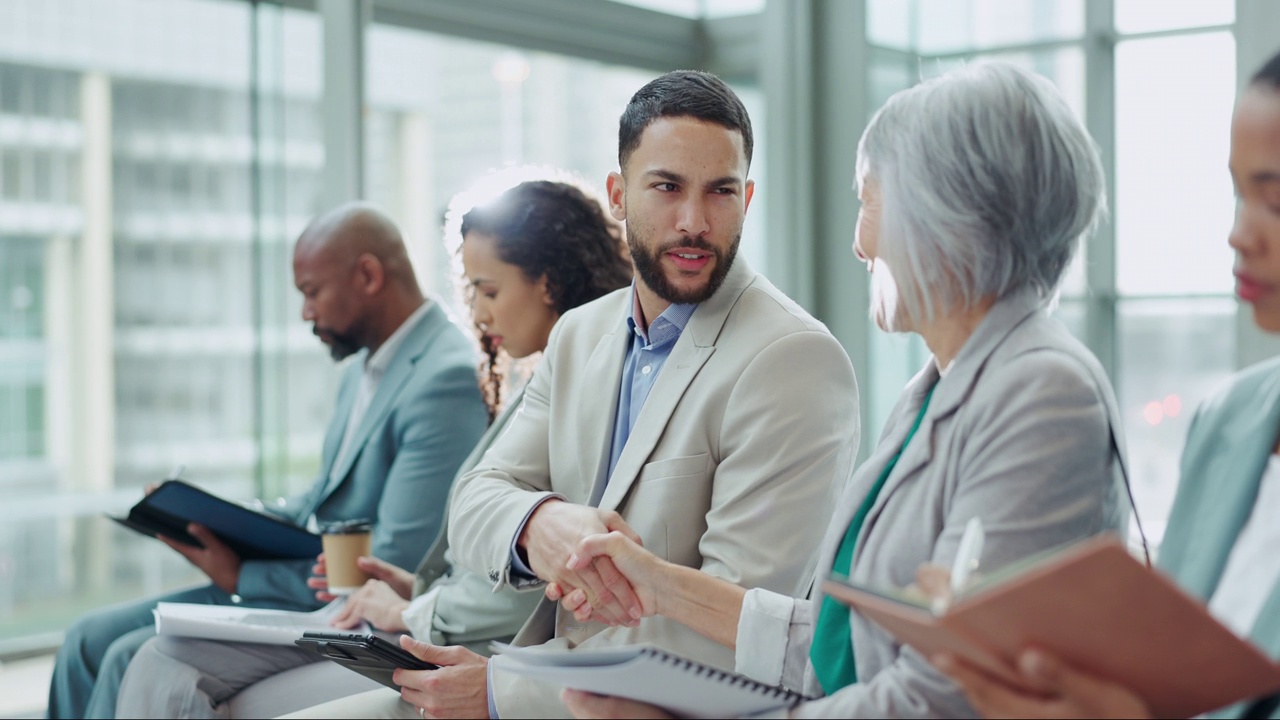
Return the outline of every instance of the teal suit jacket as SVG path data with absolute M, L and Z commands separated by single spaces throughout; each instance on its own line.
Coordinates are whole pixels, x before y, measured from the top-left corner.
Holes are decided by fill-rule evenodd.
M 1233 547 L 1254 506 L 1262 475 L 1280 433 L 1280 358 L 1260 363 L 1236 374 L 1226 388 L 1209 399 L 1195 413 L 1182 457 L 1180 483 L 1157 563 L 1191 594 L 1207 603 L 1217 587 Z M 1274 585 L 1250 634 L 1250 639 L 1274 658 L 1280 658 L 1280 583 Z M 1237 716 L 1242 707 L 1238 705 L 1220 712 L 1226 716 Z
M 356 355 L 343 374 L 334 413 L 324 440 L 322 468 L 311 488 L 268 510 L 295 524 L 304 525 L 313 511 L 320 523 L 365 517 L 374 521 L 372 555 L 410 571 L 441 529 L 451 483 L 461 464 L 486 429 L 487 415 L 478 387 L 473 345 L 437 302 L 433 302 L 420 322 L 410 331 L 385 372 L 338 473 L 332 471 L 361 378 L 367 350 Z M 287 607 L 314 607 L 318 604 L 306 583 L 313 560 L 293 561 L 248 561 L 242 565 L 237 592 L 244 600 L 258 604 Z

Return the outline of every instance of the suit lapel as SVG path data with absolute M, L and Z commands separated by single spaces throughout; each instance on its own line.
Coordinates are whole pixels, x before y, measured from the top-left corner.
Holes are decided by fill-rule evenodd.
M 715 347 L 696 347 L 682 335 L 666 362 L 637 419 L 600 502 L 600 508 L 609 510 L 616 509 L 623 499 L 662 435 L 675 409 L 691 382 L 714 351 Z
M 930 403 L 916 433 L 903 453 L 876 499 L 861 530 L 858 548 L 863 545 L 862 540 L 893 493 L 932 460 L 934 446 L 933 437 L 935 424 L 955 413 L 972 392 L 990 357 L 1014 329 L 1039 309 L 1039 302 L 1032 292 L 1023 290 L 995 303 L 954 359 L 946 379 L 941 379 L 932 357 L 907 387 L 912 400 L 904 407 L 895 441 L 900 446 L 913 422 L 930 387 L 935 387 Z
M 411 376 L 415 365 L 436 333 L 440 322 L 447 322 L 440 307 L 434 303 L 406 338 L 378 383 L 377 390 L 368 407 L 346 454 L 328 480 L 325 489 L 320 498 L 321 503 L 338 488 L 348 475 L 374 430 L 383 424 L 401 390 Z
M 604 509 L 617 509 L 662 436 L 688 387 L 715 350 L 715 344 L 731 311 L 742 294 L 755 278 L 755 274 L 742 258 L 738 258 L 715 295 L 697 307 L 673 349 L 643 406 L 598 506 Z M 621 380 L 621 361 L 615 371 L 614 413 L 608 415 L 616 421 L 616 390 Z
M 1208 484 L 1202 477 L 1194 480 L 1202 491 L 1190 523 L 1176 529 L 1177 537 L 1169 537 L 1170 555 L 1177 567 L 1170 567 L 1185 588 L 1205 600 L 1211 597 L 1217 586 L 1238 536 L 1251 514 L 1280 423 L 1280 384 L 1274 380 L 1246 405 L 1232 408 L 1210 439 L 1213 456 L 1197 469 L 1207 477 L 1218 479 Z M 1274 595 L 1268 605 L 1280 603 Z
M 575 383 L 582 393 L 582 412 L 576 413 L 579 456 L 579 476 L 587 486 L 583 498 L 590 497 L 596 484 L 604 481 L 607 470 L 622 373 L 629 337 L 626 332 L 626 314 L 619 314 L 612 330 L 601 337 Z M 631 294 L 626 293 L 627 306 L 629 309 Z M 595 410 L 600 407 L 608 409 L 603 414 Z
M 363 351 L 360 355 L 356 356 L 344 371 L 342 385 L 334 409 L 334 418 L 345 418 L 344 422 L 330 422 L 323 447 L 322 470 L 325 480 L 331 476 L 334 464 L 344 436 L 361 379 L 361 368 L 366 355 Z

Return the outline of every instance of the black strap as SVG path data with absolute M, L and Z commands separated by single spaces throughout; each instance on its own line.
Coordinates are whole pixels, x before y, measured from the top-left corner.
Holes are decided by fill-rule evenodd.
M 1140 538 L 1147 567 L 1152 567 L 1150 548 L 1142 525 L 1131 485 L 1124 455 L 1119 446 L 1115 428 L 1113 423 L 1110 428 L 1111 447 L 1120 465 L 1122 477 L 1135 522 Z
M 1246 706 L 1240 717 L 1247 719 L 1259 719 L 1272 717 L 1275 712 L 1280 705 L 1280 693 L 1268 695 L 1258 699 Z

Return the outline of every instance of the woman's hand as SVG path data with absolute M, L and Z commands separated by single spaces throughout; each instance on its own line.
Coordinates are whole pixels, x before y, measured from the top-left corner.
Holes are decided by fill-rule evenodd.
M 328 592 L 327 571 L 325 557 L 324 553 L 320 553 L 312 569 L 312 577 L 308 578 L 306 582 L 308 587 L 315 591 L 315 596 L 317 600 L 327 603 L 336 599 L 338 597 Z
M 362 556 L 357 559 L 357 567 L 374 579 L 383 581 L 397 595 L 405 600 L 412 600 L 412 591 L 415 575 L 396 566 L 371 556 Z M 322 553 L 317 556 L 317 560 L 312 569 L 312 576 L 307 581 L 308 587 L 316 591 L 315 595 L 318 600 L 328 603 L 338 598 L 328 591 L 326 556 Z
M 562 694 L 562 699 L 574 717 L 583 720 L 626 718 L 661 720 L 675 717 L 661 708 L 631 700 L 574 690 L 565 690 Z
M 341 611 L 329 623 L 334 627 L 340 629 L 351 629 L 357 627 L 363 619 L 379 630 L 390 632 L 409 632 L 401 614 L 410 604 L 408 600 L 402 597 L 386 582 L 382 580 L 371 579 L 349 596 Z
M 1127 688 L 1079 671 L 1049 653 L 1036 649 L 1027 649 L 1018 656 L 1016 668 L 1021 680 L 1031 691 L 1011 685 L 952 655 L 944 654 L 932 658 L 934 664 L 960 686 L 978 713 L 987 718 L 1150 718 L 1151 714 L 1144 702 Z
M 578 570 L 591 566 L 596 568 L 606 588 L 616 594 L 628 586 L 633 592 L 640 605 L 630 608 L 631 626 L 637 625 L 640 618 L 659 614 L 658 598 L 666 578 L 664 571 L 669 564 L 648 551 L 622 533 L 616 532 L 590 535 L 580 541 L 568 561 L 568 568 Z M 592 620 L 604 621 L 588 601 L 587 594 L 578 588 L 565 594 L 559 586 L 552 584 L 547 587 L 546 596 L 553 601 L 559 600 L 564 608 L 574 613 L 576 619 L 580 621 Z
M 411 600 L 415 577 L 413 573 L 387 562 L 371 556 L 362 556 L 357 559 L 357 567 L 372 578 L 383 582 L 402 599 Z

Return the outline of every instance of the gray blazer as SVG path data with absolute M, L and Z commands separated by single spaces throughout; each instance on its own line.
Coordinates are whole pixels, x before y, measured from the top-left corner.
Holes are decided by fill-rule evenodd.
M 381 380 L 340 468 L 332 472 L 362 374 L 364 352 L 354 357 L 343 375 L 333 417 L 326 433 L 319 476 L 306 491 L 266 509 L 301 526 L 313 512 L 320 522 L 366 517 L 374 520 L 372 555 L 403 568 L 412 568 L 418 553 L 441 529 L 448 494 L 458 467 L 484 431 L 487 419 L 475 376 L 475 354 L 470 340 L 434 301 L 400 347 Z M 306 585 L 314 560 L 244 562 L 237 591 L 245 600 L 258 604 L 296 609 L 318 606 L 313 593 Z
M 1226 387 L 1200 406 L 1193 418 L 1182 457 L 1180 484 L 1159 555 L 1159 566 L 1175 578 L 1182 588 L 1207 603 L 1217 588 L 1235 542 L 1254 509 L 1260 482 L 1280 431 L 1280 358 L 1260 363 L 1237 374 Z M 1273 587 L 1251 631 L 1250 639 L 1273 657 L 1280 658 L 1280 582 Z M 1214 712 L 1214 716 L 1238 717 L 1245 705 L 1237 705 Z
M 434 589 L 434 601 L 428 604 L 417 601 L 404 615 L 414 634 L 439 645 L 463 645 L 482 655 L 490 655 L 489 643 L 494 640 L 508 641 L 516 635 L 542 598 L 541 591 L 522 592 L 510 587 L 495 591 L 487 577 L 452 566 L 447 535 L 448 518 L 416 570 L 413 594 L 415 599 Z M 493 441 L 502 434 L 524 397 L 523 387 L 510 401 L 494 421 L 458 471 L 459 477 L 474 468 Z
M 1019 293 L 996 302 L 941 380 L 932 360 L 906 387 L 874 451 L 846 485 L 823 543 L 815 580 L 825 578 L 855 511 L 891 457 L 899 450 L 929 388 L 938 383 L 919 430 L 888 478 L 860 531 L 850 577 L 859 582 L 885 587 L 910 585 L 920 563 L 952 564 L 966 521 L 979 516 L 987 531 L 980 568 L 988 573 L 1028 555 L 1107 530 L 1125 530 L 1128 504 L 1123 484 L 1123 444 L 1120 419 L 1112 390 L 1097 360 L 1057 322 L 1047 317 L 1033 294 Z M 852 613 L 852 640 L 859 683 L 797 709 L 801 717 L 868 717 L 969 716 L 974 713 L 959 690 L 912 649 L 901 645 L 877 626 Z M 815 608 L 821 606 L 822 592 L 817 582 L 809 602 L 752 590 L 744 604 L 736 660 L 738 670 L 757 679 L 821 695 L 808 660 Z

